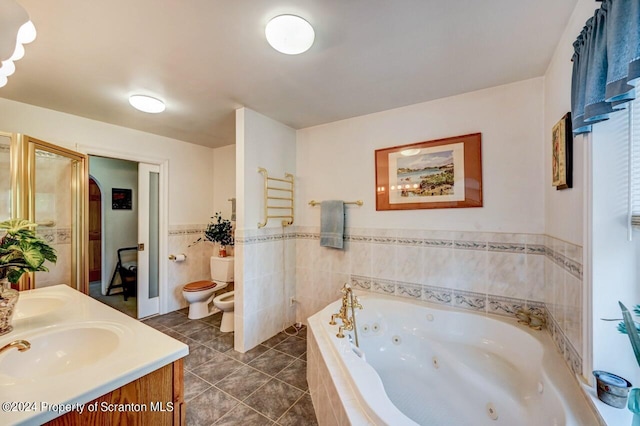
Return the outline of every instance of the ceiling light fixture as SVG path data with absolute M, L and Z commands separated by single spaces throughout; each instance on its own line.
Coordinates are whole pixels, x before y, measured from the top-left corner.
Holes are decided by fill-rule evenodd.
M 143 112 L 150 113 L 159 113 L 165 111 L 165 106 L 164 102 L 158 99 L 151 97 L 143 95 L 131 95 L 129 98 L 129 103 L 135 108 Z
M 280 15 L 271 19 L 268 23 L 265 29 L 265 34 L 268 42 L 274 49 L 282 53 L 292 55 L 300 54 L 308 50 L 313 44 L 315 37 L 315 33 L 311 24 L 301 17 L 293 15 Z
M 25 9 L 14 0 L 0 0 L 0 59 L 1 63 L 0 70 L 0 88 L 7 84 L 7 78 L 15 72 L 15 67 L 14 62 L 22 58 L 25 52 L 23 45 L 33 42 L 36 37 L 36 30 Z

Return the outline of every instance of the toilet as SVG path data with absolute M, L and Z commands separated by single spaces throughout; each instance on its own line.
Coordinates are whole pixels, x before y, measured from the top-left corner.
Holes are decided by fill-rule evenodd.
M 210 263 L 211 280 L 198 281 L 186 284 L 183 288 L 182 293 L 184 298 L 189 304 L 189 308 L 188 319 L 200 319 L 218 312 L 214 307 L 210 305 L 214 298 L 215 292 L 223 289 L 233 282 L 234 276 L 234 260 L 232 256 L 221 258 L 222 257 L 211 256 Z
M 214 306 L 219 309 L 223 312 L 222 319 L 220 327 L 220 332 L 230 332 L 234 331 L 234 291 L 230 291 L 222 294 L 218 296 L 213 299 Z

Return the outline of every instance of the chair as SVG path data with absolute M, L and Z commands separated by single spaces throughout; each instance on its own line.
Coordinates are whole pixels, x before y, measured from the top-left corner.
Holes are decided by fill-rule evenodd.
M 129 251 L 133 251 L 137 254 L 138 247 L 127 247 L 118 249 L 117 252 L 118 261 L 114 270 L 107 292 L 107 296 L 110 295 L 110 290 L 117 288 L 122 288 L 124 299 L 126 302 L 129 296 L 135 296 L 137 289 L 137 260 L 123 262 L 123 253 Z M 119 274 L 121 279 L 121 284 L 113 285 L 117 274 Z

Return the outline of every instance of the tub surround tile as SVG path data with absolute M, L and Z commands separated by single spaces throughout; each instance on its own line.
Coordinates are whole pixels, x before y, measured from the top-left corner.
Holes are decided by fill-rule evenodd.
M 436 303 L 444 305 L 451 305 L 453 298 L 453 290 L 445 288 L 439 287 L 428 286 L 424 286 L 422 292 L 422 300 L 429 302 Z
M 453 306 L 464 309 L 476 311 L 485 312 L 486 308 L 486 295 L 481 295 L 477 293 L 460 291 L 454 291 Z
M 411 284 L 405 283 L 397 283 L 396 286 L 396 295 L 402 297 L 420 300 L 422 297 L 422 287 L 418 285 Z
M 511 317 L 514 317 L 517 311 L 523 309 L 525 306 L 525 301 L 520 299 L 516 299 L 504 297 L 494 296 L 490 294 L 488 297 L 488 301 L 487 312 L 493 314 Z
M 379 279 L 372 279 L 372 291 L 384 294 L 391 295 L 395 294 L 396 290 L 396 286 L 394 281 Z

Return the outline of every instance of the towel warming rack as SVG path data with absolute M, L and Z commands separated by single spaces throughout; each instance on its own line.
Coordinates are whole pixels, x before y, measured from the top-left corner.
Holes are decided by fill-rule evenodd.
M 358 200 L 354 201 L 344 202 L 344 204 L 355 204 L 359 206 L 361 206 L 363 205 L 363 201 L 361 200 Z M 315 206 L 321 204 L 321 201 L 311 200 L 308 204 L 312 206 Z
M 269 177 L 267 170 L 259 166 L 258 172 L 262 174 L 264 179 L 264 220 L 258 223 L 258 228 L 265 227 L 269 219 L 274 218 L 282 219 L 282 225 L 287 226 L 292 225 L 294 220 L 294 176 L 289 173 L 285 173 L 285 179 L 279 178 Z M 273 201 L 278 205 L 270 205 L 269 201 Z

